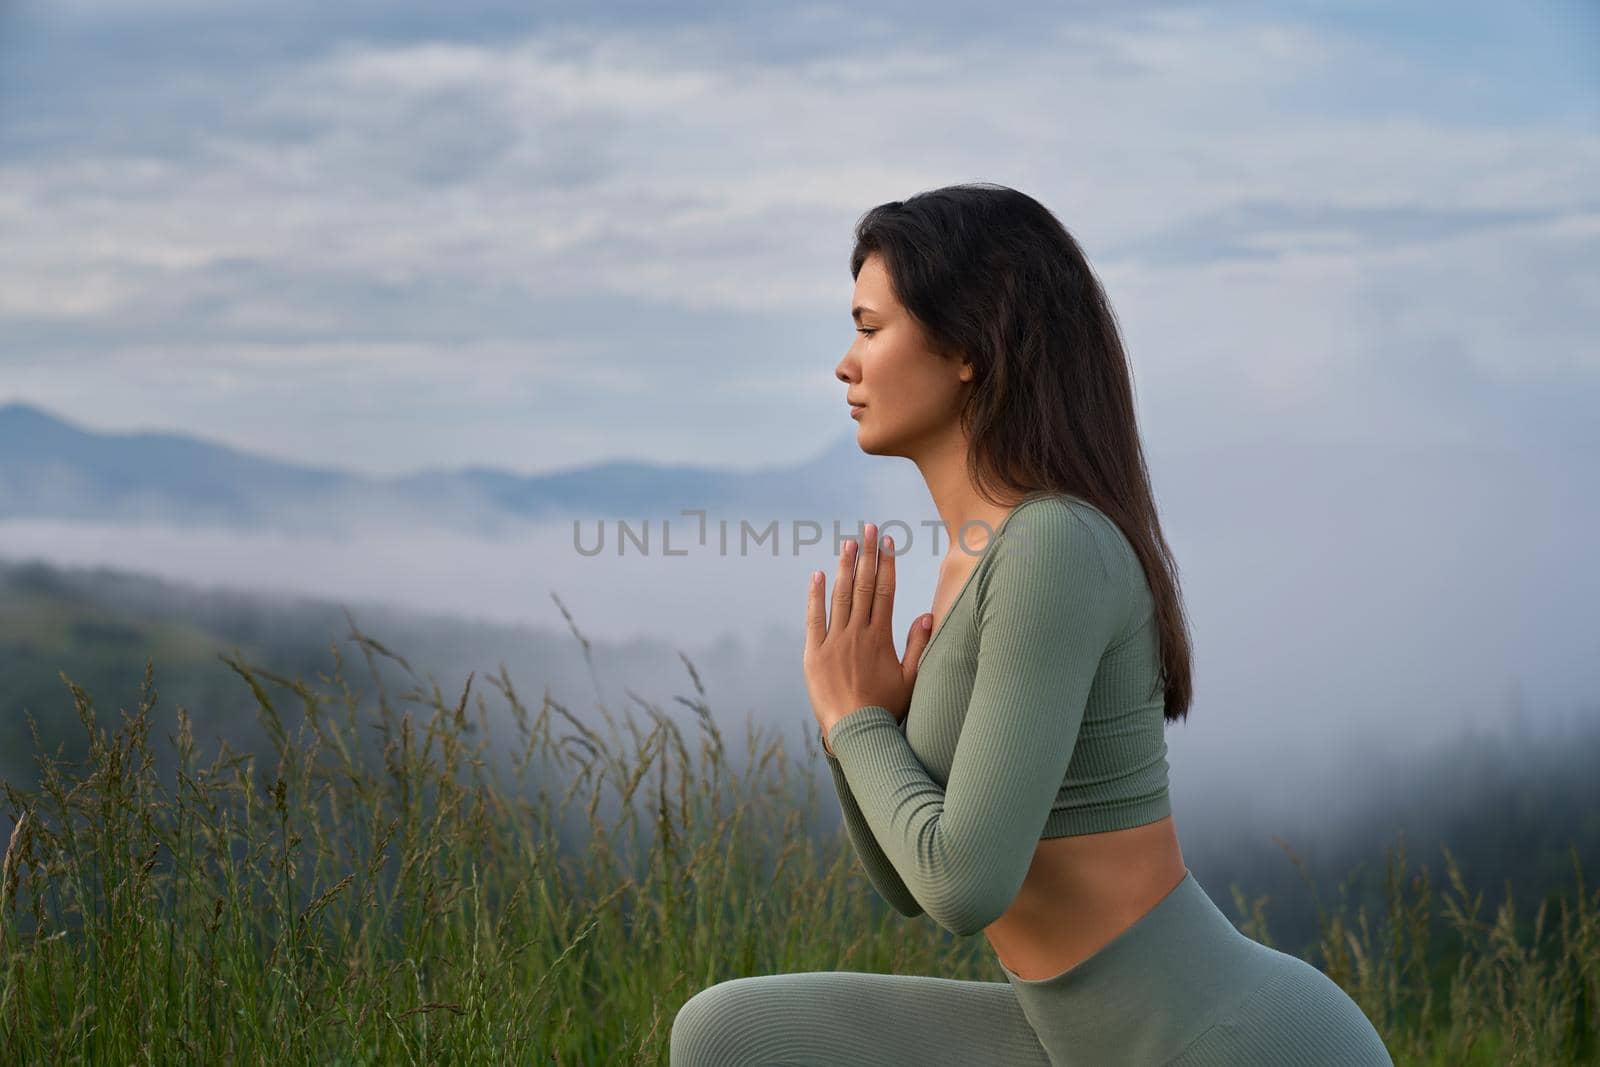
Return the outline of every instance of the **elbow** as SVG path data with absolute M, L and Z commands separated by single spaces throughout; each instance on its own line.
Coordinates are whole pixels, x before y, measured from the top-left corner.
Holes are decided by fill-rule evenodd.
M 938 890 L 918 895 L 928 914 L 940 925 L 958 936 L 967 936 L 981 932 L 996 921 L 1008 910 L 1020 889 L 1026 870 L 1025 865 L 1014 873 L 1005 869 L 1014 865 L 1001 856 L 982 855 L 973 857 L 967 862 L 946 865 L 947 876 L 939 879 Z M 960 870 L 960 874 L 949 876 L 952 870 Z
M 944 902 L 927 909 L 929 915 L 941 926 L 957 936 L 968 936 L 981 932 L 1003 915 L 1008 903 L 991 895 Z
M 929 912 L 930 916 L 941 926 L 957 936 L 965 937 L 981 932 L 994 920 L 972 911 L 941 911 L 937 913 Z
M 887 884 L 874 880 L 874 884 L 878 891 L 878 895 L 891 906 L 896 913 L 908 918 L 914 918 L 923 914 L 923 909 L 919 901 L 905 887 Z

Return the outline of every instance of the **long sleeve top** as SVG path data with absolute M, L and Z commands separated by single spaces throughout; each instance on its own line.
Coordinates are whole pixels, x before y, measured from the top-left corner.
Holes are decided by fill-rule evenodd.
M 1109 516 L 1074 496 L 1047 491 L 1026 496 L 1000 523 L 924 651 L 904 723 L 880 705 L 863 705 L 831 725 L 824 748 L 851 842 L 875 890 L 904 916 L 924 913 L 959 936 L 979 932 L 1002 915 L 1016 897 L 1041 838 L 1098 832 L 1149 823 L 1170 814 L 1159 652 L 1150 589 L 1132 547 Z

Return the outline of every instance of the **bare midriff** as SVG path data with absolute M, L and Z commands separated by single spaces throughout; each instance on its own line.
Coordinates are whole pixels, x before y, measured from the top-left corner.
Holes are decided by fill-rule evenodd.
M 1020 891 L 1006 912 L 983 930 L 1002 964 L 1021 978 L 1032 980 L 1054 977 L 1084 961 L 1146 914 L 1181 882 L 1187 873 L 1171 815 L 1133 828 L 1040 840 Z

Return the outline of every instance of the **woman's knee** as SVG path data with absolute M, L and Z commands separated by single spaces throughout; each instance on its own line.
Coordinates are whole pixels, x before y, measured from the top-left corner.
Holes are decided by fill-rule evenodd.
M 670 1062 L 673 1067 L 716 1067 L 738 1063 L 753 1026 L 760 1018 L 760 986 L 758 976 L 727 980 L 702 989 L 687 1000 L 676 1013 L 670 1030 Z

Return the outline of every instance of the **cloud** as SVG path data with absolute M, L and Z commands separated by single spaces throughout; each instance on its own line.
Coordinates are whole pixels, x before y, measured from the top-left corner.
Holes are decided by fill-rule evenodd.
M 145 69 L 124 55 L 109 64 L 102 85 L 5 124 L 0 207 L 9 253 L 0 266 L 0 351 L 15 396 L 73 399 L 80 416 L 113 420 L 130 394 L 183 423 L 227 434 L 241 404 L 280 405 L 294 388 L 333 390 L 313 406 L 370 419 L 359 461 L 377 470 L 501 453 L 517 419 L 541 419 L 543 448 L 659 454 L 665 440 L 705 458 L 752 439 L 775 459 L 805 452 L 821 415 L 837 413 L 832 367 L 848 341 L 846 260 L 852 223 L 870 205 L 954 180 L 995 179 L 1038 195 L 1081 238 L 1120 310 L 1161 432 L 1202 437 L 1243 425 L 1311 433 L 1349 430 L 1335 414 L 1356 404 L 1371 435 L 1462 434 L 1499 417 L 1487 383 L 1565 381 L 1557 406 L 1594 398 L 1593 232 L 1600 138 L 1561 119 L 1492 126 L 1439 117 L 1439 99 L 1394 98 L 1381 113 L 1340 104 L 1371 58 L 1391 86 L 1411 77 L 1461 85 L 1455 69 L 1404 73 L 1404 50 L 1350 27 L 1164 7 L 1060 15 L 1025 9 L 1000 28 L 974 28 L 952 9 L 916 25 L 813 6 L 760 22 L 713 8 L 675 22 L 549 20 L 511 33 L 443 32 L 418 10 L 396 7 L 383 33 L 339 21 L 319 40 L 260 10 L 219 18 L 166 11 L 237 51 L 152 47 Z M 52 365 L 95 366 L 106 394 L 85 400 Z M 37 24 L 88 57 L 100 46 L 83 23 Z M 309 459 L 334 439 L 308 424 L 294 445 Z M 429 407 L 480 411 L 476 420 L 425 419 Z M 728 404 L 729 396 L 789 398 L 793 408 L 774 417 L 772 401 Z M 379 362 L 388 406 L 366 401 Z M 599 413 L 620 427 L 607 439 L 592 430 Z M 506 27 L 504 9 L 490 7 L 482 26 Z

